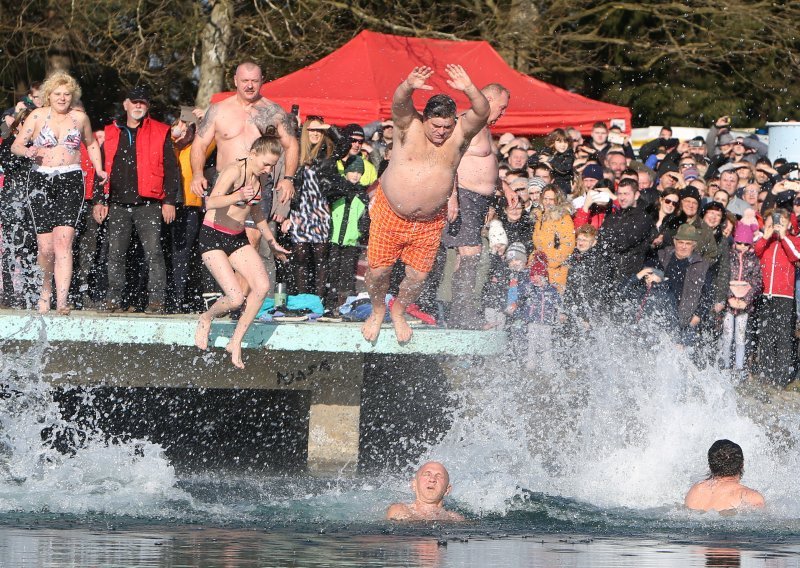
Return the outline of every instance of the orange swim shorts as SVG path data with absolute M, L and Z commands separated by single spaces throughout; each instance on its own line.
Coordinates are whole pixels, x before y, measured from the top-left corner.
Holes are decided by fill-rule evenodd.
M 379 183 L 369 210 L 371 224 L 370 228 L 367 255 L 368 263 L 370 268 L 390 267 L 399 259 L 406 265 L 421 273 L 427 273 L 432 269 L 441 238 L 446 219 L 446 208 L 435 218 L 423 221 L 413 221 L 401 217 L 392 210 Z

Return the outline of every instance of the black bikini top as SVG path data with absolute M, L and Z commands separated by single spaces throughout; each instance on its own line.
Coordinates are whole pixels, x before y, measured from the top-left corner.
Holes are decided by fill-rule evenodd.
M 237 161 L 244 161 L 244 173 L 243 180 L 240 186 L 236 189 L 232 189 L 225 194 L 229 195 L 241 189 L 246 185 L 247 175 L 247 157 L 237 159 Z M 242 207 L 246 206 L 252 202 L 258 203 L 261 199 L 257 199 L 260 194 L 259 190 L 253 197 L 246 201 L 242 200 L 235 202 L 235 206 Z

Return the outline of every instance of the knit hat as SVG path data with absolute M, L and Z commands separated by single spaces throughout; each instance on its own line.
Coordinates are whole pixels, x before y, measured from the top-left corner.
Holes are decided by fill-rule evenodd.
M 534 176 L 529 179 L 527 183 L 527 188 L 529 192 L 532 189 L 537 189 L 541 191 L 547 186 L 547 182 L 539 176 Z
M 365 170 L 364 166 L 364 162 L 362 158 L 358 155 L 351 158 L 347 163 L 344 173 L 346 174 L 351 172 L 355 172 L 359 173 L 363 175 Z
M 689 224 L 682 224 L 678 229 L 674 237 L 674 240 L 681 240 L 698 241 L 697 230 L 694 226 Z
M 683 170 L 683 175 L 686 182 L 701 178 L 698 169 L 695 167 L 690 167 Z
M 758 224 L 749 225 L 739 221 L 736 225 L 734 236 L 734 242 L 739 243 L 753 244 L 754 240 L 754 234 L 758 228 Z
M 604 179 L 603 170 L 601 166 L 597 164 L 589 164 L 583 169 L 582 176 L 584 180 L 588 178 L 598 180 Z
M 509 245 L 506 251 L 505 256 L 506 261 L 519 260 L 525 262 L 527 259 L 527 252 L 523 243 L 519 242 L 514 242 Z
M 493 247 L 497 245 L 501 245 L 508 246 L 508 237 L 500 220 L 494 219 L 489 223 L 488 238 L 490 247 Z
M 699 204 L 701 201 L 701 197 L 699 191 L 696 187 L 692 186 L 688 186 L 681 190 L 680 189 L 679 195 L 680 199 L 691 198 L 696 200 Z
M 532 254 L 530 265 L 530 279 L 540 276 L 547 278 L 548 274 L 548 263 L 546 254 L 540 251 L 537 251 Z

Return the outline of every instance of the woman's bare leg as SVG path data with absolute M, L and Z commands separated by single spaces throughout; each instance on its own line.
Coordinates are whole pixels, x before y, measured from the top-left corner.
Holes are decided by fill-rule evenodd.
M 37 234 L 37 246 L 38 252 L 37 257 L 37 261 L 42 271 L 42 286 L 40 296 L 38 302 L 38 313 L 45 313 L 49 311 L 51 302 L 55 258 L 54 257 L 54 242 L 53 233 Z
M 208 346 L 208 338 L 212 320 L 241 306 L 245 297 L 239 280 L 225 252 L 217 249 L 203 253 L 202 258 L 204 263 L 220 286 L 224 295 L 212 304 L 208 311 L 202 314 L 199 319 L 195 337 L 195 344 L 201 349 L 205 350 Z
M 241 345 L 243 338 L 261 307 L 269 289 L 269 279 L 257 251 L 251 247 L 243 247 L 233 253 L 229 259 L 231 264 L 238 275 L 246 281 L 246 301 L 233 334 L 226 349 L 231 355 L 232 363 L 238 368 L 244 368 L 241 356 Z

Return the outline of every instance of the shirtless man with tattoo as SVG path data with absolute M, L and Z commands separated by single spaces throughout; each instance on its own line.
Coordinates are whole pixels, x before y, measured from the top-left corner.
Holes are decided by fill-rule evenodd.
M 284 154 L 284 177 L 276 182 L 276 190 L 282 203 L 288 202 L 294 195 L 294 176 L 298 167 L 299 145 L 295 135 L 296 127 L 295 120 L 277 104 L 261 96 L 260 89 L 263 83 L 262 70 L 253 62 L 244 62 L 237 67 L 234 77 L 235 95 L 210 106 L 199 125 L 190 153 L 192 172 L 191 190 L 197 195 L 203 197 L 210 190 L 214 180 L 206 180 L 203 171 L 208 147 L 215 141 L 217 150 L 216 168 L 219 173 L 229 165 L 247 156 L 254 141 L 262 136 L 269 125 L 276 128 Z
M 449 64 L 445 69 L 449 77 L 447 83 L 451 88 L 464 92 L 472 107 L 456 121 L 456 105 L 452 98 L 442 94 L 430 97 L 421 116 L 413 106 L 412 95 L 415 89 L 433 90 L 426 82 L 434 73 L 429 67 L 416 67 L 398 87 L 393 95 L 392 116 L 395 129 L 392 158 L 379 183 L 370 207 L 371 225 L 368 246 L 369 269 L 366 276 L 366 284 L 372 304 L 372 314 L 362 327 L 362 335 L 368 342 L 377 341 L 386 310 L 384 300 L 393 266 L 398 258 L 405 264 L 406 273 L 390 312 L 398 342 L 405 343 L 411 339 L 412 331 L 405 317 L 405 310 L 418 296 L 435 258 L 447 214 L 448 199 L 455 190 L 456 170 L 473 137 L 486 125 L 490 112 L 490 104 L 461 66 Z
M 475 298 L 475 283 L 482 246 L 482 231 L 489 208 L 490 200 L 500 182 L 497 158 L 492 148 L 491 128 L 503 116 L 508 106 L 510 95 L 508 90 L 500 84 L 492 83 L 481 89 L 490 106 L 489 122 L 472 140 L 457 169 L 457 192 L 452 195 L 448 206 L 451 211 L 456 207 L 461 217 L 460 223 L 447 226 L 442 238 L 443 245 L 448 248 L 456 248 L 458 255 L 457 267 L 453 275 L 453 302 L 448 320 L 449 325 L 477 328 L 482 323 Z
M 412 521 L 426 520 L 465 521 L 464 517 L 458 513 L 446 510 L 444 506 L 444 497 L 452 491 L 448 471 L 441 463 L 432 461 L 421 466 L 416 473 L 411 485 L 415 495 L 415 501 L 409 504 L 401 503 L 394 503 L 387 509 L 387 520 Z

